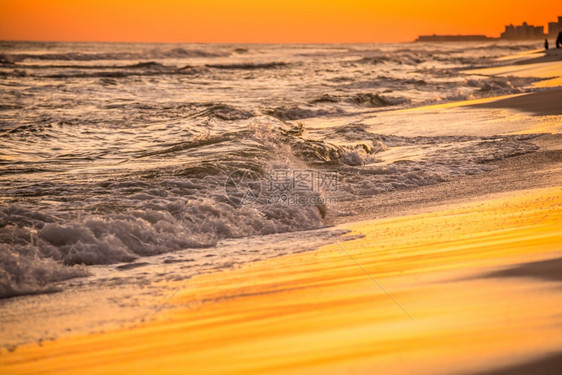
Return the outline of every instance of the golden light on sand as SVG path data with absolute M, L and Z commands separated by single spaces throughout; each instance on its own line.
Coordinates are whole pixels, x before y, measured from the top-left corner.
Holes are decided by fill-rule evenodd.
M 25 0 L 15 1 L 1 0 L 0 5 L 0 39 L 10 40 L 123 41 L 161 42 L 317 42 L 326 43 L 349 42 L 393 42 L 414 40 L 419 34 L 486 34 L 497 37 L 505 24 L 526 22 L 542 25 L 554 20 L 561 9 L 557 0 L 541 0 L 530 3 L 515 4 L 511 0 L 486 1 L 410 0 L 388 1 L 362 0 L 287 0 L 283 1 L 229 0 L 206 1 L 202 0 L 165 0 L 157 1 L 137 0 L 109 1 L 105 0 L 80 2 L 63 0 Z
M 431 213 L 358 223 L 351 226 L 354 232 L 364 234 L 363 238 L 325 247 L 316 252 L 282 257 L 244 266 L 237 271 L 198 276 L 170 302 L 184 308 L 160 313 L 155 321 L 140 325 L 136 329 L 74 338 L 20 348 L 14 353 L 0 358 L 0 365 L 10 373 L 69 373 L 85 371 L 90 374 L 135 372 L 140 373 L 177 373 L 182 367 L 199 374 L 303 373 L 336 374 L 349 369 L 362 373 L 380 372 L 398 374 L 425 373 L 429 374 L 450 373 L 504 365 L 520 354 L 524 357 L 560 348 L 560 290 L 554 282 L 556 275 L 539 267 L 534 272 L 529 263 L 559 257 L 562 234 L 559 224 L 562 219 L 560 188 L 522 191 L 517 197 L 505 195 Z M 378 283 L 374 283 L 350 259 L 351 255 Z M 97 361 L 98 357 L 111 358 L 111 363 Z M 392 299 L 381 290 L 381 286 L 390 293 Z

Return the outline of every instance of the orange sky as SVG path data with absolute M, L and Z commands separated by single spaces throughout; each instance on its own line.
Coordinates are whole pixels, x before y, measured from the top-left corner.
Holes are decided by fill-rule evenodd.
M 122 41 L 159 42 L 327 42 L 389 42 L 410 41 L 420 34 L 485 34 L 498 37 L 505 24 L 526 21 L 532 24 L 544 25 L 562 15 L 562 0 L 536 0 L 532 1 L 504 0 L 260 0 L 30 0 L 0 0 L 0 40 Z

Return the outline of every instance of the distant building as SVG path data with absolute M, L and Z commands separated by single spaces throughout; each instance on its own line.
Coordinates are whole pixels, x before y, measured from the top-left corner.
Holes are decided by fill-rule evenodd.
M 501 35 L 499 39 L 504 40 L 536 40 L 548 38 L 556 38 L 559 32 L 562 32 L 562 17 L 558 15 L 558 22 L 552 22 L 548 23 L 548 34 L 545 34 L 544 26 L 540 26 L 528 25 L 526 21 L 520 25 L 514 26 L 513 24 L 505 26 L 505 31 Z M 484 41 L 497 40 L 497 38 L 491 38 L 484 35 L 434 35 L 425 35 L 419 36 L 416 42 L 443 42 Z
M 518 26 L 510 25 L 505 26 L 505 31 L 502 33 L 500 38 L 506 40 L 532 40 L 541 39 L 545 38 L 544 27 L 540 26 L 529 25 L 524 21 L 523 24 Z
M 556 38 L 558 34 L 558 33 L 562 31 L 562 17 L 558 16 L 558 22 L 552 22 L 548 23 L 548 38 Z

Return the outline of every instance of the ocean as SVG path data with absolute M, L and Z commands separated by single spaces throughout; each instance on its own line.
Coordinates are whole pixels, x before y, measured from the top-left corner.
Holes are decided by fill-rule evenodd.
M 411 189 L 493 169 L 492 161 L 536 150 L 528 136 L 480 134 L 427 135 L 419 124 L 395 115 L 393 124 L 384 124 L 384 114 L 418 106 L 524 92 L 537 79 L 463 74 L 464 70 L 501 64 L 499 57 L 535 49 L 534 45 L 518 43 L 440 43 L 308 45 L 242 45 L 0 42 L 0 298 L 33 304 L 38 295 L 57 292 L 68 295 L 86 289 L 99 296 L 107 291 L 132 296 L 140 288 L 147 288 L 149 295 L 165 299 L 156 282 L 187 280 L 198 273 L 214 271 L 295 251 L 305 251 L 339 239 L 344 232 L 329 227 L 334 217 L 353 217 L 346 204 L 392 190 Z

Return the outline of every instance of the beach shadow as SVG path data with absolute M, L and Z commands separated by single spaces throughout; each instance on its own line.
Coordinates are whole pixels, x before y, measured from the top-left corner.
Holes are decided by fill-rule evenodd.
M 553 281 L 562 282 L 562 258 L 555 258 L 552 259 L 541 261 L 525 263 L 507 269 L 491 272 L 483 275 L 482 277 L 489 278 L 516 277 L 522 277 L 533 278 L 548 281 Z
M 550 375 L 558 375 L 561 373 L 562 365 L 562 352 L 557 352 L 526 363 L 512 365 L 498 369 L 475 373 L 479 375 L 527 375 L 531 374 Z
M 531 93 L 499 100 L 487 103 L 472 104 L 471 107 L 478 108 L 486 108 L 490 109 L 499 108 L 504 108 L 522 111 L 531 113 L 537 116 L 558 115 L 562 115 L 562 107 L 560 104 L 562 101 L 562 90 L 558 89 L 539 92 Z

